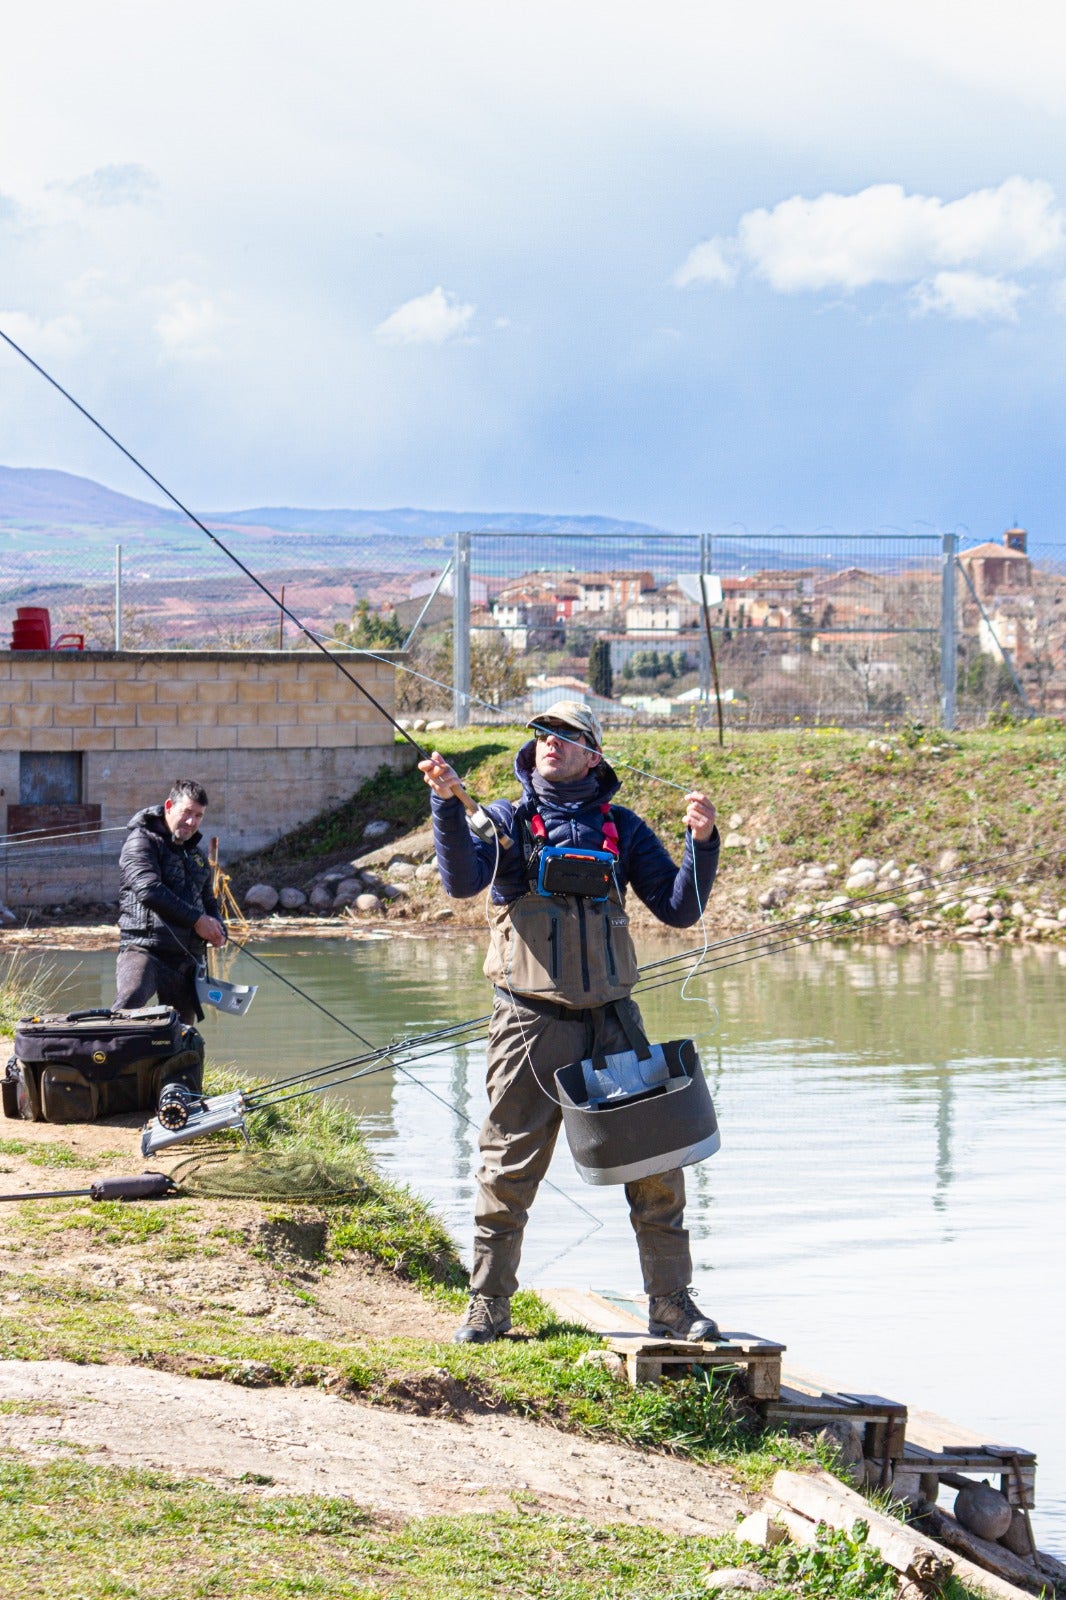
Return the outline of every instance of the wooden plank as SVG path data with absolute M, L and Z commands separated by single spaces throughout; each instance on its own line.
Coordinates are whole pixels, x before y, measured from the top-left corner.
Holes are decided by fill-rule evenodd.
M 958 1487 L 966 1480 L 963 1475 L 979 1478 L 999 1477 L 1000 1489 L 1011 1505 L 1031 1510 L 1035 1504 L 1036 1458 L 1030 1454 L 1019 1458 L 1020 1482 L 1011 1459 L 1012 1452 L 1000 1454 L 990 1447 L 968 1453 L 960 1451 L 932 1452 L 907 1439 L 899 1469 L 911 1477 L 931 1475 L 949 1486 Z
M 906 1405 L 875 1394 L 862 1394 L 842 1391 L 843 1398 L 876 1410 L 880 1414 L 887 1416 L 898 1415 L 907 1416 L 907 1409 Z
M 594 1332 L 630 1331 L 647 1333 L 647 1320 L 614 1305 L 590 1291 L 563 1287 L 536 1291 L 563 1320 L 583 1326 Z
M 968 1586 L 1005 1600 L 1032 1600 L 1027 1592 L 964 1556 L 948 1551 L 944 1546 L 876 1512 L 864 1498 L 824 1473 L 804 1475 L 780 1470 L 775 1477 L 771 1492 L 773 1499 L 810 1522 L 812 1529 L 820 1521 L 852 1532 L 858 1519 L 866 1523 L 870 1542 L 896 1568 L 923 1583 L 932 1582 L 937 1576 L 952 1573 Z
M 968 1473 L 1011 1470 L 1009 1456 L 1001 1456 L 992 1451 L 976 1451 L 972 1453 L 952 1452 L 948 1454 L 930 1451 L 916 1445 L 908 1437 L 903 1458 L 917 1470 Z M 1020 1458 L 1023 1480 L 1027 1477 L 1026 1458 Z M 1035 1462 L 1035 1457 L 1029 1457 L 1030 1471 Z
M 960 1426 L 936 1414 L 923 1411 L 914 1411 L 910 1413 L 908 1433 L 913 1442 L 934 1450 L 947 1452 L 958 1451 L 968 1451 L 990 1447 L 999 1452 L 1008 1454 L 1016 1453 L 1022 1458 L 1033 1453 L 991 1438 Z

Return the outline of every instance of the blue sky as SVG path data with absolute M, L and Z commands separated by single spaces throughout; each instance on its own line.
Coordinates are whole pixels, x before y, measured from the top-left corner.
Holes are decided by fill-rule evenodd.
M 198 510 L 267 503 L 604 513 L 681 529 L 956 528 L 985 538 L 1019 517 L 1040 540 L 1066 541 L 1059 522 L 1060 442 L 1066 417 L 1066 21 L 1052 3 L 749 4 L 538 3 L 244 4 L 40 0 L 8 25 L 0 78 L 0 322 Z M 138 495 L 146 486 L 7 350 L 0 350 L 0 461 L 83 472 Z

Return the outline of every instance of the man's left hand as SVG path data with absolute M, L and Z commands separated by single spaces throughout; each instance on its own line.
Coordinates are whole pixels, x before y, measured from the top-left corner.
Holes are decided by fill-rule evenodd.
M 715 827 L 716 819 L 716 808 L 702 792 L 693 792 L 686 794 L 687 809 L 684 818 L 684 825 L 691 833 L 696 842 L 705 843 L 710 839 Z

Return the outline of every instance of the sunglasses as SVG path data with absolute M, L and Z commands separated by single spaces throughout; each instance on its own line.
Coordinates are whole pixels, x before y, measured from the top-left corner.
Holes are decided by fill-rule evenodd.
M 540 725 L 533 729 L 535 739 L 539 742 L 545 741 L 550 737 L 554 736 L 565 742 L 580 744 L 587 748 L 596 749 L 595 745 L 590 742 L 590 737 L 572 728 L 547 725 Z

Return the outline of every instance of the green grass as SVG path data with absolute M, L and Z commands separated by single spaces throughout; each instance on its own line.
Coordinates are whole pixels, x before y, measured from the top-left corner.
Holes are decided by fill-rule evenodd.
M 326 1206 L 326 1252 L 337 1259 L 351 1250 L 371 1257 L 432 1294 L 458 1294 L 460 1304 L 467 1279 L 455 1243 L 429 1206 L 407 1187 L 392 1182 L 377 1170 L 359 1131 L 358 1120 L 347 1110 L 318 1096 L 309 1096 L 254 1116 L 247 1126 L 253 1149 L 295 1159 L 311 1154 L 360 1191 L 354 1201 L 341 1198 Z M 248 1085 L 249 1079 L 216 1070 L 209 1090 L 214 1093 Z
M 822 1532 L 815 1547 L 756 1550 L 729 1537 L 710 1539 L 623 1525 L 594 1526 L 580 1519 L 538 1514 L 532 1495 L 514 1493 L 515 1512 L 433 1516 L 396 1524 L 344 1499 L 258 1491 L 271 1488 L 270 1476 L 246 1473 L 244 1490 L 228 1490 L 158 1472 L 91 1466 L 77 1459 L 38 1465 L 0 1459 L 0 1591 L 15 1600 L 153 1600 L 297 1600 L 501 1600 L 696 1600 L 708 1592 L 701 1578 L 708 1568 L 748 1567 L 770 1579 L 767 1600 L 892 1600 L 898 1577 L 868 1544 L 861 1524 L 852 1535 Z M 972 1600 L 969 1592 L 953 1581 L 941 1600 Z
M 197 1483 L 90 1467 L 76 1459 L 39 1467 L 0 1458 L 0 1593 L 18 1599 L 63 1593 L 73 1600 L 141 1600 L 223 1596 L 421 1597 L 470 1600 L 502 1594 L 560 1600 L 602 1596 L 604 1600 L 687 1600 L 704 1592 L 699 1575 L 709 1561 L 727 1565 L 728 1546 L 634 1529 L 602 1528 L 540 1515 L 518 1494 L 515 1515 L 427 1519 L 397 1530 L 342 1501 L 257 1494 L 253 1489 L 233 1495 Z M 7 1271 L 0 1309 L 0 1355 L 10 1358 L 139 1364 L 244 1385 L 318 1386 L 338 1395 L 425 1412 L 506 1411 L 597 1440 L 662 1451 L 726 1469 L 752 1491 L 763 1489 L 780 1466 L 802 1467 L 818 1456 L 809 1444 L 763 1428 L 729 1375 L 700 1371 L 637 1389 L 579 1358 L 602 1343 L 595 1335 L 561 1323 L 537 1296 L 524 1291 L 514 1298 L 515 1336 L 484 1347 L 393 1337 L 330 1340 L 276 1332 L 222 1302 L 186 1303 L 125 1273 L 123 1287 L 106 1286 L 27 1263 L 27 1271 Z M 376 1172 L 351 1113 L 315 1099 L 295 1102 L 251 1124 L 256 1148 L 298 1156 L 313 1149 L 353 1192 L 317 1206 L 264 1203 L 260 1213 L 271 1226 L 303 1226 L 317 1214 L 324 1242 L 318 1269 L 325 1273 L 355 1250 L 407 1277 L 429 1297 L 460 1309 L 464 1277 L 453 1243 L 423 1201 Z M 123 1252 L 123 1260 L 194 1257 L 204 1250 L 195 1230 L 198 1201 L 186 1197 L 132 1205 L 83 1199 L 25 1203 L 0 1219 L 7 1248 L 54 1252 L 67 1236 L 84 1233 L 89 1245 Z M 882 1591 L 861 1561 L 851 1570 L 836 1550 L 832 1571 L 850 1584 L 839 1593 L 879 1600 Z M 256 1230 L 220 1221 L 206 1231 L 215 1248 L 247 1249 Z M 799 1575 L 772 1593 L 796 1596 L 829 1594 Z M 213 1091 L 240 1081 L 228 1073 L 209 1085 Z M 272 1269 L 287 1284 L 283 1261 Z
M 0 1461 L 0 1591 L 15 1600 L 164 1600 L 288 1600 L 292 1597 L 319 1597 L 323 1600 L 474 1600 L 695 1600 L 704 1593 L 699 1577 L 713 1550 L 710 1541 L 631 1527 L 594 1527 L 584 1521 L 524 1513 L 422 1518 L 397 1527 L 342 1499 L 226 1490 L 160 1473 L 93 1467 L 76 1460 L 38 1466 Z
M 717 1569 L 746 1565 L 770 1579 L 772 1587 L 762 1591 L 765 1600 L 791 1600 L 797 1596 L 807 1600 L 895 1600 L 901 1577 L 868 1541 L 869 1526 L 858 1521 L 852 1533 L 819 1526 L 816 1544 L 798 1547 L 787 1543 L 765 1550 L 742 1544 L 731 1535 L 710 1542 L 711 1560 Z M 954 1577 L 938 1593 L 939 1600 L 979 1600 Z
M 24 1271 L 8 1273 L 9 1290 L 21 1299 L 0 1302 L 0 1353 L 11 1358 L 98 1361 L 118 1359 L 237 1381 L 252 1370 L 260 1383 L 319 1385 L 387 1404 L 418 1403 L 446 1373 L 455 1405 L 479 1404 L 541 1419 L 590 1436 L 670 1451 L 703 1461 L 726 1463 L 748 1482 L 763 1483 L 778 1466 L 810 1460 L 810 1452 L 783 1435 L 764 1434 L 726 1384 L 698 1372 L 674 1382 L 634 1389 L 596 1365 L 577 1365 L 581 1356 L 602 1343 L 595 1335 L 562 1324 L 536 1296 L 525 1291 L 514 1298 L 516 1337 L 485 1347 L 382 1337 L 333 1342 L 275 1332 L 225 1306 L 195 1307 L 159 1295 L 150 1317 L 129 1315 L 130 1291 L 36 1270 L 31 1253 Z M 272 1227 L 300 1226 L 308 1214 L 321 1217 L 323 1244 L 320 1272 L 358 1252 L 410 1281 L 437 1304 L 459 1311 L 465 1302 L 465 1276 L 454 1243 L 425 1202 L 377 1172 L 350 1112 L 310 1096 L 250 1121 L 254 1147 L 282 1158 L 314 1151 L 354 1193 L 314 1206 L 269 1202 L 262 1210 Z M 195 1231 L 197 1200 L 188 1195 L 157 1202 L 93 1202 L 87 1198 L 22 1204 L 0 1219 L 9 1249 L 44 1252 L 83 1232 L 87 1245 L 145 1252 L 168 1261 L 195 1257 L 202 1248 Z M 242 1230 L 213 1222 L 210 1239 L 237 1249 L 250 1247 Z M 208 1087 L 214 1092 L 241 1082 L 234 1074 L 219 1074 Z M 314 1285 L 300 1284 L 306 1304 Z M 287 1266 L 274 1267 L 282 1283 Z
M 1002 852 L 1038 852 L 1033 876 L 1060 885 L 1066 881 L 1066 851 L 1048 843 L 1066 837 L 1066 725 L 1048 718 L 1021 725 L 940 736 L 933 730 L 883 730 L 871 750 L 872 732 L 823 728 L 730 734 L 720 750 L 712 733 L 673 729 L 609 731 L 605 749 L 624 784 L 619 801 L 639 811 L 667 841 L 679 836 L 680 795 L 657 778 L 707 791 L 724 821 L 740 813 L 760 875 L 807 860 L 848 862 L 860 853 L 934 866 L 943 849 L 957 849 L 965 861 L 977 862 Z M 384 769 L 351 800 L 238 866 L 240 881 L 362 847 L 362 828 L 370 818 L 388 819 L 399 833 L 426 823 L 429 813 L 428 793 L 417 772 L 393 773 Z M 483 799 L 516 794 L 512 760 L 526 730 L 473 728 L 435 732 L 431 741 L 452 761 L 474 795 Z M 734 871 L 749 858 L 739 853 L 726 859 L 726 871 Z M 1018 868 L 1007 862 L 1003 873 L 1012 877 Z
M 12 1034 L 18 1020 L 43 1008 L 55 999 L 56 987 L 55 975 L 49 964 L 38 957 L 15 951 L 0 957 L 0 1035 Z

